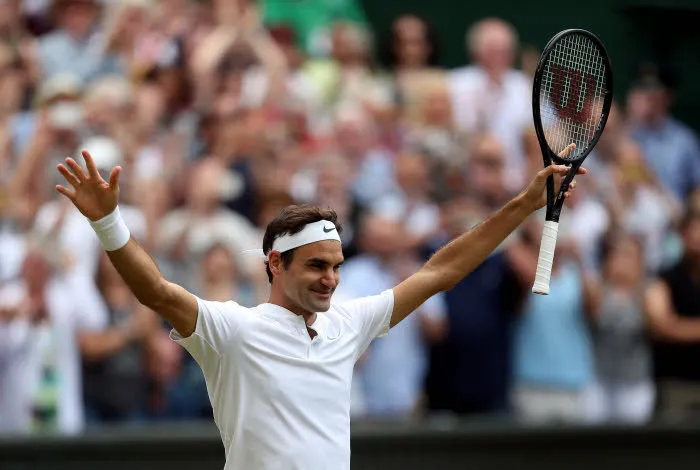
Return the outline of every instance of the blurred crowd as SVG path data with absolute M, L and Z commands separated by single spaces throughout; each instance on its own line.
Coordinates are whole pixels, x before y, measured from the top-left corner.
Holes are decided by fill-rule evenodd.
M 305 202 L 335 209 L 343 224 L 344 263 L 336 299 L 375 294 L 412 274 L 438 247 L 477 224 L 520 191 L 543 164 L 532 120 L 532 77 L 540 52 L 520 43 L 512 25 L 493 17 L 465 26 L 465 53 L 470 65 L 450 70 L 440 67 L 440 47 L 430 22 L 410 13 L 396 18 L 387 32 L 372 30 L 356 0 L 54 0 L 0 0 L 0 433 L 79 432 L 104 424 L 212 418 L 202 372 L 185 351 L 168 338 L 169 326 L 137 302 L 108 261 L 85 218 L 53 189 L 60 180 L 55 164 L 87 148 L 103 172 L 122 165 L 120 209 L 134 237 L 151 253 L 166 277 L 208 300 L 230 300 L 250 307 L 267 299 L 269 284 L 260 260 L 243 252 L 260 247 L 265 226 L 285 205 Z M 536 213 L 455 289 L 433 297 L 384 338 L 376 341 L 358 363 L 351 398 L 354 419 L 411 419 L 442 414 L 545 423 L 644 423 L 655 417 L 684 420 L 700 406 L 700 149 L 695 132 L 671 116 L 676 80 L 670 72 L 650 64 L 643 66 L 626 96 L 618 93 L 607 127 L 562 214 L 550 295 L 531 294 L 544 215 Z

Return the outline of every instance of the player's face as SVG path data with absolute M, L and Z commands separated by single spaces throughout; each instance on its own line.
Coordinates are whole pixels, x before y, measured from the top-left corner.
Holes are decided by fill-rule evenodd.
M 331 240 L 326 240 L 305 245 L 296 249 L 292 262 L 287 270 L 282 273 L 281 279 L 286 297 L 299 308 L 307 312 L 323 312 L 329 310 L 332 295 L 339 283 L 339 269 L 344 260 L 341 243 Z

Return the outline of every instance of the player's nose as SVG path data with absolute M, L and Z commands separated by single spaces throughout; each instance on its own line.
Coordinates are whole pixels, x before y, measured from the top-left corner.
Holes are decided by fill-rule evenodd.
M 325 287 L 329 289 L 334 289 L 338 284 L 338 277 L 333 270 L 329 270 L 329 271 L 325 273 L 321 280 L 321 284 Z

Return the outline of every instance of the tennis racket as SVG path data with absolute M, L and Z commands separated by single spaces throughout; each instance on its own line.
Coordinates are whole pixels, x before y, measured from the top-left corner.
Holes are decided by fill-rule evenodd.
M 545 220 L 534 285 L 532 289 L 533 293 L 545 295 L 549 293 L 551 272 L 553 263 L 561 211 L 565 199 L 564 195 L 581 165 L 597 143 L 604 129 L 609 114 L 613 96 L 613 78 L 608 55 L 601 41 L 589 31 L 578 29 L 570 29 L 559 32 L 548 42 L 540 58 L 534 78 L 532 103 L 535 129 L 543 157 L 545 168 L 553 163 L 571 166 L 556 195 L 553 176 L 548 177 L 546 189 L 547 202 Z M 572 142 L 576 148 L 567 154 L 558 155 Z

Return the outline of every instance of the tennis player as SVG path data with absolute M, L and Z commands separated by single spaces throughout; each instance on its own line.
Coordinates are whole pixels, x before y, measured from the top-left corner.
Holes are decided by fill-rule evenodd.
M 215 418 L 225 448 L 226 470 L 346 470 L 350 468 L 350 390 L 354 364 L 374 338 L 383 336 L 430 297 L 452 287 L 479 265 L 510 233 L 534 211 L 545 205 L 544 190 L 547 176 L 567 173 L 566 166 L 550 166 L 542 170 L 523 192 L 485 222 L 444 246 L 416 273 L 392 289 L 371 296 L 340 303 L 330 302 L 339 281 L 339 269 L 343 261 L 340 235 L 342 228 L 334 211 L 305 206 L 289 206 L 267 226 L 262 246 L 272 290 L 268 302 L 249 309 L 234 302 L 215 302 L 201 299 L 163 278 L 152 258 L 136 243 L 122 219 L 118 207 L 120 166 L 112 169 L 108 182 L 101 177 L 90 154 L 83 150 L 87 173 L 71 157 L 57 167 L 71 187 L 57 186 L 56 190 L 71 200 L 91 224 L 116 269 L 139 301 L 172 323 L 171 338 L 186 348 L 202 368 Z

